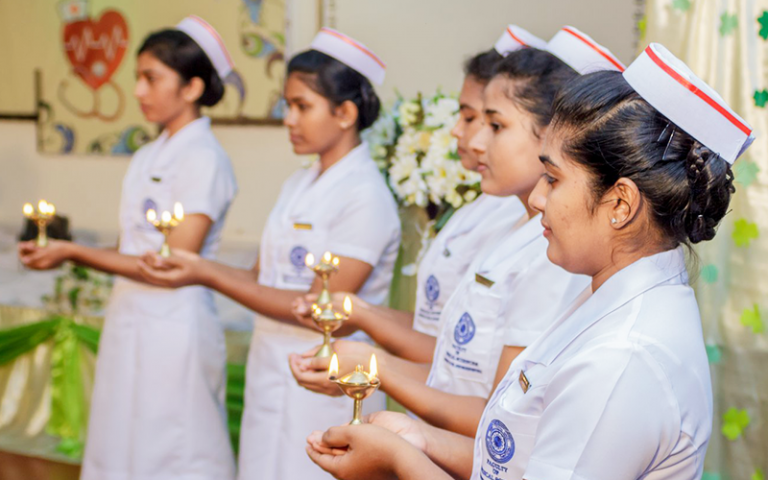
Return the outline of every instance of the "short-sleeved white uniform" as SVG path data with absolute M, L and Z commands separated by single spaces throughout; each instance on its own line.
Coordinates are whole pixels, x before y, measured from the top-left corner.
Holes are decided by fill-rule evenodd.
M 524 216 L 492 242 L 488 243 L 472 264 L 446 305 L 441 316 L 439 334 L 427 385 L 449 393 L 487 398 L 491 392 L 503 346 L 527 347 L 547 329 L 589 283 L 589 278 L 582 275 L 574 275 L 551 263 L 546 254 L 547 242 L 543 235 L 540 214 L 531 219 Z
M 712 426 L 712 391 L 698 308 L 692 289 L 688 285 L 682 248 L 640 259 L 609 278 L 593 295 L 588 288 L 567 313 L 513 362 L 485 410 L 476 435 L 472 479 L 583 480 L 647 479 L 652 480 L 701 478 L 706 449 Z
M 216 313 L 211 291 L 201 286 L 168 289 L 155 287 L 120 277 L 116 279 L 101 335 L 82 476 L 83 480 L 172 479 L 234 479 L 235 464 L 228 433 L 225 408 L 226 354 L 223 329 Z M 146 210 L 173 211 L 174 202 L 181 202 L 187 214 L 204 214 L 213 222 L 201 249 L 202 257 L 213 259 L 217 251 L 226 213 L 237 191 L 234 174 L 228 157 L 210 130 L 210 119 L 203 117 L 188 124 L 169 138 L 167 132 L 135 153 L 124 179 L 120 208 L 120 252 L 127 255 L 140 255 L 160 248 L 164 237 L 146 219 Z
M 499 197 L 483 194 L 473 202 L 459 209 L 450 219 L 434 239 L 419 264 L 413 329 L 432 336 L 437 336 L 440 316 L 445 304 L 456 288 L 470 264 L 488 242 L 494 240 L 500 231 L 507 230 L 527 213 L 517 196 Z
M 303 264 L 306 254 L 311 252 L 318 260 L 327 250 L 338 256 L 357 259 L 373 266 L 373 271 L 356 295 L 373 304 L 381 304 L 386 300 L 400 241 L 400 223 L 395 202 L 364 142 L 318 177 L 319 164 L 297 172 L 285 182 L 264 231 L 260 251 L 259 283 L 272 287 L 307 292 L 316 275 Z M 319 332 L 282 323 L 263 316 L 257 316 L 248 360 L 245 403 L 240 443 L 239 476 L 241 480 L 275 479 L 281 480 L 330 478 L 310 460 L 305 453 L 306 437 L 310 432 L 350 422 L 352 414 L 352 400 L 346 397 L 330 397 L 311 392 L 298 385 L 290 372 L 287 358 L 290 353 L 301 353 L 322 343 L 322 336 Z M 368 411 L 385 409 L 384 395 L 378 392 L 363 404 Z

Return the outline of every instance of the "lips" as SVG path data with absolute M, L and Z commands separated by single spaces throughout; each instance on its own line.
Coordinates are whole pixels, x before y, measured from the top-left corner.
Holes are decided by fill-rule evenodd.
M 542 227 L 544 228 L 543 235 L 546 237 L 548 237 L 552 235 L 552 229 L 545 223 L 543 219 L 542 218 L 541 223 Z

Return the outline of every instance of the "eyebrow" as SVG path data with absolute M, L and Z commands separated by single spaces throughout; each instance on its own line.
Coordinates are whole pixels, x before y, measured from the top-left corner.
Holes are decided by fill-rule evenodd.
M 497 110 L 493 109 L 484 109 L 484 114 L 487 115 L 496 115 L 501 113 Z
M 559 169 L 558 165 L 552 161 L 550 157 L 546 155 L 539 155 L 539 159 L 541 163 L 550 165 L 550 166 L 554 168 Z
M 459 105 L 459 110 L 463 110 L 467 109 L 475 111 L 474 110 L 476 109 L 471 106 L 467 104 L 463 104 L 463 103 Z

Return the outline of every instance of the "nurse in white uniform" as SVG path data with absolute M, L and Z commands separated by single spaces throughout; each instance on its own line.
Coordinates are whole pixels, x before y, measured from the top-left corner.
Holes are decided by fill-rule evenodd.
M 541 158 L 548 171 L 531 196 L 531 203 L 542 212 L 550 259 L 567 269 L 591 275 L 592 283 L 561 318 L 513 362 L 485 411 L 473 442 L 401 417 L 401 438 L 376 425 L 334 429 L 311 438 L 310 455 L 322 466 L 342 479 L 365 478 L 390 472 L 401 478 L 450 478 L 423 454 L 459 478 L 548 480 L 569 479 L 700 479 L 712 424 L 712 391 L 697 302 L 689 285 L 682 246 L 712 239 L 727 210 L 734 189 L 731 165 L 753 140 L 751 128 L 709 87 L 661 45 L 651 44 L 623 74 L 603 72 L 580 78 L 565 88 L 555 103 L 555 118 Z M 371 469 L 362 460 L 373 450 L 379 459 Z M 474 463 L 469 458 L 474 443 Z
M 432 360 L 439 318 L 444 306 L 477 253 L 488 242 L 517 222 L 526 213 L 522 204 L 515 196 L 503 197 L 481 194 L 477 199 L 459 209 L 438 233 L 420 261 L 417 276 L 417 292 L 414 312 L 403 311 L 377 305 L 370 305 L 351 293 L 337 292 L 333 296 L 340 309 L 346 295 L 351 297 L 354 307 L 353 313 L 336 336 L 344 336 L 357 330 L 363 330 L 380 346 L 389 352 L 404 359 L 420 363 L 428 363 Z M 479 167 L 477 155 L 469 146 L 471 140 L 482 125 L 482 93 L 492 76 L 494 66 L 507 55 L 525 45 L 543 48 L 547 43 L 519 27 L 510 24 L 505 30 L 493 48 L 469 58 L 464 67 L 465 76 L 459 99 L 459 118 L 451 133 L 457 142 L 457 151 L 463 167 L 475 172 Z M 311 318 L 311 306 L 318 296 L 311 294 L 296 302 L 294 310 L 297 320 L 310 327 L 316 328 Z M 292 361 L 292 371 L 303 370 L 305 366 L 298 354 Z M 302 358 L 312 357 L 308 354 Z
M 417 376 L 413 367 L 382 352 L 378 355 L 383 389 L 404 406 L 430 424 L 469 436 L 474 434 L 488 398 L 515 357 L 543 333 L 589 283 L 588 277 L 567 272 L 547 259 L 547 241 L 542 235 L 541 219 L 528 203 L 528 197 L 544 171 L 538 157 L 551 115 L 551 107 L 555 94 L 564 84 L 577 76 L 575 71 L 554 55 L 540 50 L 528 48 L 514 52 L 496 65 L 496 73 L 484 92 L 485 125 L 470 143 L 481 158 L 482 187 L 485 192 L 503 196 L 516 195 L 526 208 L 526 214 L 516 222 L 511 224 L 479 252 L 443 311 L 430 372 L 426 379 Z M 589 64 L 591 68 L 616 69 L 614 65 L 604 59 L 611 54 L 579 31 L 579 37 L 568 34 L 561 43 L 562 30 L 553 40 L 559 55 L 574 64 Z M 337 349 L 343 362 L 345 352 L 355 353 L 359 363 L 361 346 L 341 341 Z M 593 43 L 588 48 L 583 48 L 586 39 Z
M 186 217 L 168 238 L 171 248 L 198 252 L 203 258 L 215 258 L 226 213 L 238 189 L 229 159 L 211 131 L 209 118 L 200 117 L 200 106 L 214 106 L 224 95 L 223 83 L 234 67 L 215 29 L 197 17 L 188 17 L 172 30 L 165 30 L 149 35 L 138 52 L 136 95 L 147 120 L 157 123 L 164 129 L 158 139 L 141 148 L 133 157 L 124 180 L 120 208 L 120 232 L 119 251 L 94 249 L 63 241 L 51 241 L 48 247 L 38 249 L 29 243 L 20 245 L 21 260 L 31 268 L 53 268 L 68 259 L 118 276 L 109 302 L 100 343 L 82 476 L 84 480 L 179 479 L 235 479 L 235 464 L 228 433 L 225 408 L 226 356 L 223 330 L 217 316 L 211 292 L 201 286 L 170 291 L 141 283 L 137 256 L 160 247 L 164 238 L 146 219 L 146 210 L 173 211 L 175 202 L 181 202 Z
M 319 292 L 321 284 L 304 262 L 309 252 L 319 259 L 326 250 L 340 257 L 340 271 L 331 278 L 331 290 L 352 291 L 371 304 L 381 304 L 386 298 L 399 245 L 400 225 L 395 202 L 359 133 L 374 122 L 381 106 L 371 84 L 382 84 L 385 72 L 383 62 L 363 45 L 335 30 L 322 29 L 308 50 L 290 59 L 284 93 L 288 108 L 285 119 L 296 154 L 319 154 L 319 159 L 312 167 L 295 172 L 284 184 L 263 233 L 258 262 L 253 271 L 236 269 L 188 255 L 162 260 L 149 255 L 143 269 L 148 278 L 172 287 L 196 282 L 214 288 L 258 312 L 247 365 L 245 403 L 240 442 L 239 478 L 284 480 L 329 478 L 303 454 L 307 432 L 348 421 L 350 414 L 349 399 L 318 396 L 298 386 L 292 379 L 287 360 L 290 353 L 309 350 L 323 341 L 318 331 L 297 325 L 291 312 L 291 302 L 308 291 Z M 374 411 L 386 407 L 383 393 L 367 400 L 366 407 Z

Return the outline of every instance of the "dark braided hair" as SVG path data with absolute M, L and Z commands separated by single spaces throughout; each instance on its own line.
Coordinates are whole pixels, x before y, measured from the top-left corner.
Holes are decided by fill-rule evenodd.
M 637 94 L 619 72 L 598 72 L 577 78 L 562 89 L 555 100 L 552 126 L 562 140 L 563 152 L 571 159 L 587 169 L 592 176 L 593 210 L 608 190 L 621 178 L 628 178 L 636 184 L 649 211 L 651 221 L 659 230 L 671 249 L 680 244 L 693 244 L 712 239 L 715 235 L 717 226 L 727 212 L 731 196 L 735 191 L 730 165 L 718 155 L 680 129 Z

